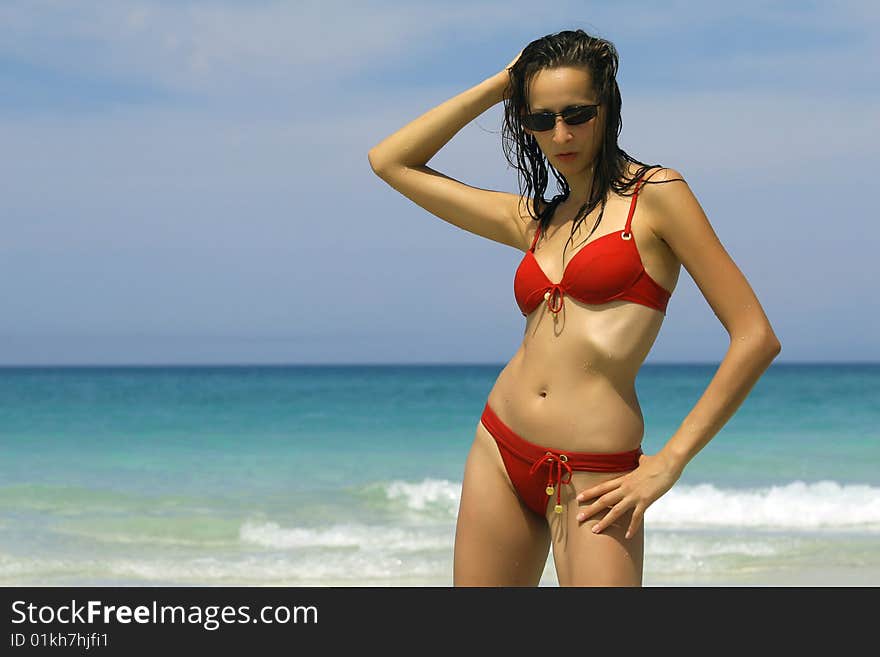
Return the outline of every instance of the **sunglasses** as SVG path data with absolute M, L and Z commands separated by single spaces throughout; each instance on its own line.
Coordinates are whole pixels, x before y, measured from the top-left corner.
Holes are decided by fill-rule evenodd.
M 584 105 L 572 106 L 565 108 L 562 112 L 556 113 L 547 111 L 538 113 L 533 113 L 523 116 L 522 121 L 523 126 L 528 129 L 534 131 L 544 131 L 553 129 L 556 122 L 556 116 L 561 116 L 567 125 L 579 125 L 585 123 L 593 118 L 597 115 L 599 104 L 594 105 Z

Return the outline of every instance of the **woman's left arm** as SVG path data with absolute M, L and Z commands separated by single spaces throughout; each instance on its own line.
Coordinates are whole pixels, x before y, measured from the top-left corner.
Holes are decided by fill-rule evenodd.
M 751 286 L 724 248 L 687 183 L 682 180 L 659 184 L 643 185 L 639 200 L 649 205 L 648 214 L 653 232 L 668 245 L 689 273 L 729 335 L 730 343 L 725 355 L 704 393 L 676 431 L 656 455 L 641 455 L 638 467 L 627 474 L 582 491 L 577 496 L 577 501 L 594 500 L 579 511 L 578 520 L 584 521 L 603 509 L 611 509 L 593 528 L 593 532 L 600 532 L 630 510 L 634 510 L 625 536 L 631 537 L 642 523 L 646 508 L 670 489 L 680 476 L 685 466 L 718 432 L 744 401 L 757 381 L 781 350 L 781 346 Z M 677 170 L 666 169 L 666 179 L 683 178 Z

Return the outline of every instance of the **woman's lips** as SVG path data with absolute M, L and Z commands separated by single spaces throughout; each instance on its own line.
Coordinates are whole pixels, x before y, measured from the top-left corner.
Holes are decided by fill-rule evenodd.
M 560 153 L 556 155 L 556 157 L 565 160 L 572 159 L 577 155 L 576 151 L 571 153 Z

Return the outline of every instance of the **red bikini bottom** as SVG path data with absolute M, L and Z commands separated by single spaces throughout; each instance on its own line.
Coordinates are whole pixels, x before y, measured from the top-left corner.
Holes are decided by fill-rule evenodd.
M 572 470 L 600 472 L 624 472 L 637 468 L 642 451 L 640 447 L 630 451 L 613 453 L 591 453 L 551 450 L 523 439 L 499 419 L 487 402 L 480 420 L 496 441 L 510 479 L 524 503 L 541 516 L 545 515 L 548 499 L 556 494 L 555 513 L 561 513 L 561 485 L 571 483 Z M 542 468 L 548 469 L 546 485 L 538 474 Z

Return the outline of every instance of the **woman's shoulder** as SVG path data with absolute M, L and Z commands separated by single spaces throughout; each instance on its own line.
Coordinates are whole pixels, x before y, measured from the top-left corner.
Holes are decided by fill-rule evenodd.
M 663 235 L 674 229 L 677 216 L 692 204 L 693 194 L 683 174 L 678 170 L 671 167 L 664 167 L 656 166 L 646 171 L 642 178 L 644 184 L 640 184 L 638 203 L 646 221 L 650 226 L 655 236 L 662 240 Z
M 673 201 L 676 196 L 680 195 L 687 186 L 687 182 L 681 172 L 671 167 L 654 166 L 645 170 L 641 177 L 641 183 L 639 187 L 639 202 L 651 206 L 665 205 Z
M 527 208 L 524 213 L 531 218 L 537 216 L 553 203 L 546 201 L 542 198 L 523 197 L 524 203 Z
M 680 180 L 684 183 L 684 177 L 682 173 L 674 168 L 655 165 L 656 166 L 640 167 L 633 169 L 631 176 L 635 177 L 638 174 L 639 170 L 643 170 L 641 178 L 643 184 L 640 187 L 640 192 L 652 188 L 660 188 L 664 186 L 660 183 L 665 183 Z
M 546 201 L 542 198 L 523 197 L 520 204 L 520 218 L 524 225 L 528 226 L 529 234 L 533 233 L 538 223 L 538 221 L 547 210 L 549 208 L 554 205 L 557 199 L 553 199 Z
M 684 175 L 679 171 L 671 167 L 653 166 L 646 169 L 642 177 L 643 182 L 647 185 L 669 182 L 676 180 L 680 180 L 684 183 Z

